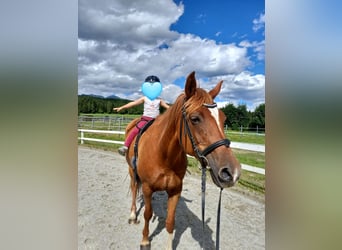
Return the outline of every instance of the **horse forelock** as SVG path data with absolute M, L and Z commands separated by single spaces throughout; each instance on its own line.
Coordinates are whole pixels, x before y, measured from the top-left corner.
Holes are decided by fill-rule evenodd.
M 203 104 L 210 104 L 213 102 L 212 98 L 205 90 L 201 88 L 197 88 L 197 89 L 194 95 L 185 102 L 185 106 L 187 113 L 191 113 L 197 110 L 202 107 L 203 107 Z

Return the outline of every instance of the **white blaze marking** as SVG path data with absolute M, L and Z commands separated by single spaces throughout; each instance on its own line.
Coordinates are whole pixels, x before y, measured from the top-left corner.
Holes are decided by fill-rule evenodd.
M 234 170 L 233 179 L 234 184 L 237 180 L 239 175 L 239 171 L 236 169 Z
M 219 129 L 221 130 L 219 119 L 219 111 L 217 107 L 213 108 L 209 108 L 209 110 L 211 113 L 211 114 L 214 118 L 217 124 Z

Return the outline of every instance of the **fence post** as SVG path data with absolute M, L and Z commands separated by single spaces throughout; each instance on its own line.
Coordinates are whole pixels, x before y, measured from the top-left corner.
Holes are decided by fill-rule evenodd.
M 82 130 L 81 132 L 81 144 L 84 144 L 84 139 L 83 141 L 84 136 L 84 132 Z
M 110 130 L 111 126 L 111 118 L 109 118 L 109 123 L 108 130 Z

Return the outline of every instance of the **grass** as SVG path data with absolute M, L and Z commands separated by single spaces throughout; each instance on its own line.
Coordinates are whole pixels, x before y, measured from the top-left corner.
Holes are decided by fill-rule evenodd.
M 251 192 L 254 192 L 258 194 L 265 194 L 265 176 L 260 174 L 255 173 L 243 170 L 242 171 L 241 176 L 238 183 L 238 187 L 243 188 L 241 189 L 246 189 Z
M 241 132 L 232 131 L 228 130 L 226 133 L 227 138 L 232 141 L 239 142 L 251 143 L 258 144 L 265 144 L 265 136 L 264 134 L 260 134 L 245 132 L 241 133 Z
M 241 163 L 261 168 L 265 168 L 265 153 L 260 152 L 256 152 L 245 150 L 237 149 L 233 149 L 233 151 L 235 155 Z
M 265 176 L 260 174 L 259 174 L 243 170 L 239 181 L 237 187 L 249 192 L 260 194 L 265 194 Z M 255 152 L 246 150 L 234 149 L 232 150 L 240 163 L 262 168 L 265 168 L 265 153 Z M 229 131 L 226 134 L 231 141 L 251 143 L 260 144 L 265 144 L 265 136 L 252 133 L 242 132 L 244 133 Z M 117 144 L 105 143 L 88 141 L 84 141 L 84 145 L 95 148 L 111 151 L 116 151 L 121 145 Z M 124 135 L 106 134 L 99 134 L 85 133 L 84 135 L 85 137 L 102 139 L 124 141 Z M 198 166 L 198 162 L 196 159 L 188 157 L 188 170 L 192 173 L 199 174 L 202 174 Z M 102 129 L 107 130 L 109 125 L 103 125 Z M 101 129 L 99 126 L 92 129 Z M 80 131 L 79 136 L 80 138 Z M 80 145 L 80 139 L 79 142 Z

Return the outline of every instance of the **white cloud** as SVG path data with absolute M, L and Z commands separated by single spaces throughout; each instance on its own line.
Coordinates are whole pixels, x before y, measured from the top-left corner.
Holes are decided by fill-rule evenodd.
M 83 39 L 102 40 L 109 40 L 113 43 L 119 43 L 124 44 L 129 48 L 143 44 L 154 44 L 156 41 L 175 38 L 177 34 L 169 29 L 169 26 L 176 21 L 182 15 L 184 8 L 182 4 L 177 5 L 170 1 L 128 1 L 124 0 L 108 1 L 103 1 L 99 0 L 95 2 L 93 1 L 79 0 L 79 38 Z
M 258 60 L 264 60 L 265 58 L 265 40 L 259 41 L 261 42 L 255 41 L 251 42 L 247 40 L 244 40 L 239 43 L 239 46 L 246 48 L 252 48 L 253 51 L 255 55 Z
M 174 102 L 179 95 L 183 92 L 183 88 L 181 88 L 178 86 L 173 84 L 169 84 L 165 86 L 164 85 L 163 90 L 161 95 L 161 99 L 162 98 L 166 100 L 171 103 L 175 103 Z
M 244 48 L 238 47 L 233 44 L 216 44 L 216 42 L 212 40 L 206 40 L 190 34 L 181 34 L 179 38 L 171 42 L 169 50 L 161 52 L 161 57 L 165 56 L 164 60 L 172 63 L 172 71 L 178 72 L 179 76 L 184 76 L 184 72 L 190 72 L 194 70 L 200 74 L 208 76 L 230 74 L 241 72 L 246 67 L 251 63 L 247 57 L 247 50 Z
M 265 23 L 265 15 L 266 14 L 262 13 L 260 14 L 258 19 L 254 19 L 253 22 L 253 31 L 256 32 L 260 30 L 260 29 L 264 29 Z
M 183 86 L 180 87 L 174 83 L 176 79 L 187 76 L 191 71 L 196 71 L 196 75 L 203 88 L 212 88 L 220 79 L 225 79 L 224 87 L 220 96 L 222 100 L 227 99 L 236 102 L 241 99 L 257 100 L 264 98 L 263 93 L 259 98 L 262 79 L 245 72 L 252 63 L 248 55 L 248 48 L 253 48 L 257 54 L 261 44 L 244 42 L 238 46 L 234 44 L 217 44 L 214 40 L 204 39 L 192 34 L 181 34 L 170 30 L 171 24 L 176 22 L 183 13 L 184 7 L 182 3 L 177 6 L 172 0 L 130 1 L 125 0 L 109 1 L 97 1 L 79 0 L 79 36 L 78 43 L 79 49 L 78 53 L 79 71 L 79 94 L 93 94 L 105 96 L 113 95 L 133 99 L 141 95 L 141 85 L 146 76 L 153 74 L 159 77 L 163 85 L 162 97 L 171 104 L 182 91 Z
M 253 53 L 252 56 L 257 59 L 257 60 L 262 61 L 265 59 L 265 41 L 264 39 L 260 41 L 256 41 L 242 40 L 239 44 L 239 46 L 252 49 Z M 263 36 L 264 35 L 265 21 L 265 14 L 263 13 L 262 12 L 259 16 L 259 18 L 253 20 L 253 26 L 252 28 L 254 32 L 262 31 Z
M 230 103 L 232 103 L 237 106 L 241 100 L 247 103 L 248 110 L 254 110 L 256 106 L 260 104 L 265 102 L 265 76 L 260 74 L 253 74 L 247 71 L 244 71 L 236 75 L 228 75 L 220 79 L 224 80 L 219 97 L 220 97 L 217 102 L 220 102 L 220 106 Z

